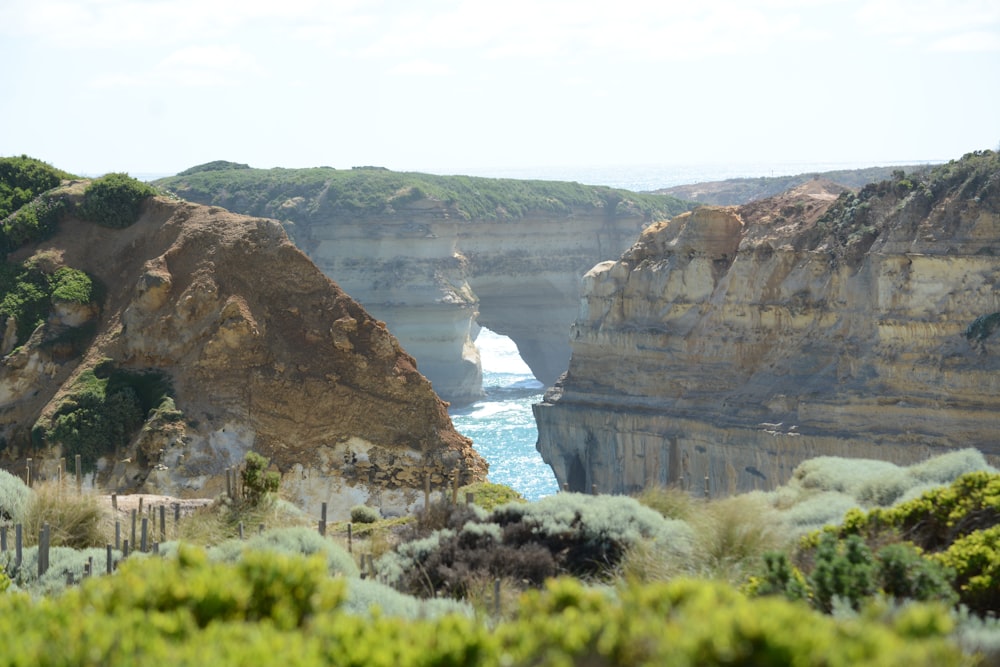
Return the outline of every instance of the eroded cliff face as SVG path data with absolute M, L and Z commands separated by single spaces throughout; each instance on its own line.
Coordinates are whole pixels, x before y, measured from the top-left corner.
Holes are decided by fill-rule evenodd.
M 224 489 L 225 468 L 239 464 L 249 449 L 264 454 L 281 473 L 283 494 L 310 511 L 327 501 L 333 516 L 346 516 L 351 506 L 366 502 L 388 513 L 406 512 L 423 502 L 424 479 L 439 489 L 456 473 L 462 483 L 485 479 L 486 465 L 467 439 L 454 430 L 444 404 L 391 333 L 326 276 L 293 245 L 278 222 L 241 216 L 220 209 L 157 198 L 150 200 L 140 221 L 120 231 L 70 219 L 53 240 L 22 252 L 81 269 L 98 278 L 108 289 L 102 310 L 88 313 L 55 312 L 29 343 L 6 357 L 0 371 L 0 411 L 7 467 L 22 469 L 25 457 L 34 457 L 35 476 L 53 476 L 61 444 L 49 441 L 40 451 L 29 442 L 32 425 L 51 423 L 84 373 L 157 371 L 171 380 L 176 410 L 150 415 L 127 447 L 102 455 L 90 480 L 102 489 L 210 497 Z M 83 317 L 97 332 L 79 356 L 66 355 L 45 341 Z
M 300 196 L 292 196 L 296 181 L 282 172 L 264 183 L 260 170 L 178 176 L 163 183 L 185 199 L 221 205 L 232 210 L 266 215 L 285 222 L 288 235 L 320 268 L 392 330 L 442 397 L 454 403 L 467 403 L 482 396 L 482 371 L 475 340 L 481 326 L 510 337 L 537 379 L 549 386 L 567 369 L 570 353 L 568 334 L 578 310 L 581 276 L 599 260 L 621 254 L 649 222 L 667 217 L 657 212 L 680 202 L 648 196 L 654 203 L 652 212 L 630 200 L 634 193 L 574 184 L 555 184 L 549 197 L 544 185 L 493 179 L 435 177 L 421 187 L 472 188 L 450 199 L 425 193 L 415 186 L 405 186 L 385 200 L 363 206 L 345 206 L 343 191 L 366 192 L 380 187 L 382 179 L 404 179 L 403 175 L 377 170 L 366 175 L 363 169 L 352 175 L 336 170 L 311 170 L 328 179 Z M 500 186 L 550 203 L 548 208 L 526 205 L 515 213 L 504 209 L 504 196 L 486 189 Z M 246 177 L 253 185 L 246 188 L 258 197 L 240 196 L 219 185 Z M 563 201 L 560 188 L 579 199 Z M 429 175 L 404 175 L 430 180 Z M 254 203 L 268 198 L 266 206 Z
M 327 275 L 336 276 L 337 282 L 387 324 L 419 362 L 420 371 L 430 378 L 436 391 L 452 402 L 466 402 L 482 396 L 482 370 L 474 340 L 481 326 L 510 337 L 537 379 L 550 386 L 567 369 L 570 354 L 568 332 L 578 310 L 580 277 L 604 252 L 619 252 L 628 247 L 647 220 L 641 215 L 609 216 L 602 210 L 581 210 L 559 217 L 535 213 L 515 222 L 468 222 L 442 203 L 400 210 L 389 216 L 354 220 L 341 218 L 326 224 L 296 224 L 288 227 L 291 237 Z
M 1000 308 L 1000 163 L 990 152 L 947 166 L 924 184 L 900 178 L 836 199 L 839 189 L 814 181 L 777 198 L 737 208 L 702 208 L 648 228 L 619 260 L 600 263 L 584 277 L 584 295 L 572 334 L 572 358 L 568 373 L 534 410 L 539 429 L 538 448 L 561 482 L 578 491 L 631 492 L 651 483 L 683 485 L 701 491 L 706 479 L 713 494 L 781 485 L 802 460 L 821 455 L 864 457 L 910 463 L 954 447 L 978 446 L 995 466 L 1000 460 L 1000 338 L 996 334 Z

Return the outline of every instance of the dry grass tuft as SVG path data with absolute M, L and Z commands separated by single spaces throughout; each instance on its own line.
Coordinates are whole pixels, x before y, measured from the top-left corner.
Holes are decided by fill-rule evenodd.
M 102 547 L 113 541 L 113 531 L 114 521 L 108 509 L 101 504 L 97 496 L 88 492 L 79 492 L 70 485 L 53 482 L 43 482 L 34 486 L 32 497 L 28 504 L 24 522 L 26 539 L 33 543 L 37 541 L 42 525 L 47 523 L 50 527 L 50 546 L 62 546 L 79 549 L 91 547 Z

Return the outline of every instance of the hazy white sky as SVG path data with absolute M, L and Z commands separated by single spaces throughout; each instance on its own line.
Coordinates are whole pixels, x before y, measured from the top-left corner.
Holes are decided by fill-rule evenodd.
M 2 0 L 0 18 L 0 155 L 30 154 L 71 172 L 174 172 L 209 160 L 226 159 L 263 167 L 382 165 L 392 169 L 458 171 L 464 168 L 644 164 L 945 160 L 1000 143 L 1000 0 L 503 0 Z

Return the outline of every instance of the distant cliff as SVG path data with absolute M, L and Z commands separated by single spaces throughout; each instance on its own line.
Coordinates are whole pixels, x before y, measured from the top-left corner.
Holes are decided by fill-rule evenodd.
M 568 183 L 400 173 L 377 168 L 338 170 L 329 168 L 260 170 L 212 162 L 208 169 L 194 168 L 158 183 L 186 199 L 283 221 L 290 237 L 322 270 L 377 317 L 385 321 L 442 397 L 460 403 L 482 395 L 482 370 L 474 341 L 481 326 L 510 337 L 537 378 L 549 386 L 567 367 L 570 353 L 567 335 L 578 310 L 580 277 L 596 262 L 627 249 L 644 226 L 689 208 L 674 198 Z
M 1000 156 L 988 150 L 939 167 L 925 178 L 896 177 L 853 193 L 828 182 L 812 181 L 784 195 L 736 208 L 704 208 L 649 227 L 620 259 L 597 264 L 585 277 L 584 295 L 572 334 L 572 358 L 568 372 L 535 408 L 540 451 L 561 482 L 581 491 L 630 492 L 650 483 L 681 483 L 699 490 L 707 477 L 713 494 L 771 487 L 786 481 L 796 464 L 816 455 L 858 456 L 907 463 L 956 447 L 978 446 L 995 466 L 1000 460 L 1000 290 Z
M 925 165 L 875 167 L 780 176 L 749 178 L 735 178 L 718 181 L 687 184 L 656 190 L 655 193 L 677 197 L 689 201 L 712 205 L 740 205 L 779 194 L 802 185 L 811 180 L 822 180 L 829 181 L 849 189 L 859 189 L 869 184 L 890 179 L 894 172 L 900 171 L 913 174 L 926 174 L 932 167 Z
M 66 266 L 84 272 L 103 288 L 102 296 L 84 305 L 58 300 L 26 341 L 14 338 L 21 323 L 0 316 L 6 355 L 0 368 L 0 454 L 3 466 L 22 474 L 27 457 L 33 458 L 33 475 L 54 477 L 58 457 L 81 454 L 88 476 L 99 488 L 207 497 L 224 489 L 224 469 L 239 464 L 250 449 L 263 453 L 282 474 L 282 492 L 310 510 L 327 501 L 334 516 L 345 516 L 352 505 L 367 502 L 389 512 L 403 512 L 422 502 L 425 475 L 437 489 L 454 473 L 463 481 L 484 480 L 487 466 L 466 438 L 454 430 L 444 404 L 391 333 L 316 268 L 273 220 L 245 217 L 219 209 L 158 197 L 147 200 L 137 222 L 123 229 L 111 229 L 67 215 L 47 241 L 30 244 L 10 256 L 7 266 L 25 266 L 45 282 Z M 56 198 L 78 199 L 85 182 L 56 191 Z

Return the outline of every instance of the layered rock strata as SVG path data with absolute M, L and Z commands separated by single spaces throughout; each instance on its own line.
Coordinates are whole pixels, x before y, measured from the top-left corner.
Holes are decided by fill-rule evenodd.
M 482 369 L 475 341 L 481 326 L 510 337 L 537 379 L 550 386 L 568 366 L 570 351 L 568 332 L 578 310 L 580 278 L 597 261 L 624 252 L 646 224 L 665 217 L 670 206 L 684 208 L 677 200 L 647 195 L 638 206 L 636 194 L 589 186 L 443 177 L 360 169 L 353 173 L 319 169 L 302 171 L 304 179 L 318 174 L 323 180 L 307 188 L 295 180 L 298 170 L 209 172 L 167 179 L 162 183 L 186 199 L 283 220 L 292 240 L 323 270 L 375 316 L 385 321 L 442 397 L 454 403 L 466 403 L 482 396 Z M 387 179 L 400 188 L 397 194 L 364 206 L 345 206 L 343 191 L 366 192 L 382 187 Z M 491 187 L 532 196 L 531 201 L 514 211 L 514 195 L 492 194 Z M 232 184 L 244 178 L 255 197 L 240 194 Z M 432 188 L 442 189 L 440 197 L 429 194 Z M 445 195 L 450 187 L 464 194 Z M 259 198 L 271 198 L 266 205 L 257 204 Z
M 366 502 L 388 513 L 403 513 L 422 503 L 426 480 L 435 490 L 450 484 L 455 474 L 462 483 L 485 479 L 486 464 L 451 424 L 446 407 L 383 322 L 374 319 L 291 243 L 279 222 L 250 218 L 219 209 L 159 198 L 150 200 L 140 221 L 121 231 L 68 219 L 53 239 L 20 254 L 43 256 L 90 273 L 108 288 L 102 309 L 89 315 L 97 334 L 79 357 L 65 358 L 43 340 L 72 315 L 55 313 L 30 342 L 6 357 L 0 369 L 0 414 L 7 467 L 21 470 L 26 457 L 34 457 L 35 476 L 54 476 L 61 443 L 51 441 L 39 452 L 29 444 L 32 425 L 50 423 L 83 372 L 109 366 L 121 371 L 156 371 L 170 378 L 177 411 L 168 418 L 152 415 L 126 448 L 101 456 L 90 482 L 101 489 L 209 497 L 225 489 L 225 468 L 238 465 L 250 449 L 265 455 L 282 475 L 282 494 L 311 511 L 328 501 L 332 517 L 345 516 L 351 506 Z
M 923 183 L 898 179 L 836 197 L 839 190 L 814 181 L 778 198 L 737 208 L 701 208 L 645 230 L 632 248 L 615 261 L 601 262 L 586 274 L 579 314 L 573 329 L 570 370 L 534 409 L 539 431 L 538 449 L 562 483 L 577 491 L 632 492 L 650 484 L 676 484 L 717 495 L 783 484 L 800 461 L 822 455 L 876 458 L 907 464 L 952 448 L 977 446 L 995 466 L 1000 460 L 1000 335 L 1000 164 L 990 152 L 947 165 Z

